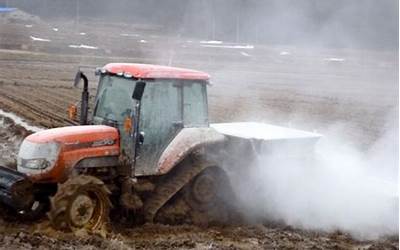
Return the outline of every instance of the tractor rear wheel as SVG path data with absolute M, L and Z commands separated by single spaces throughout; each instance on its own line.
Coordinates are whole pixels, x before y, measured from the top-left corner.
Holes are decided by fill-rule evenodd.
M 194 179 L 189 185 L 185 191 L 185 197 L 188 203 L 193 209 L 200 210 L 207 210 L 215 205 L 217 200 L 218 194 L 219 174 L 217 168 L 211 167 L 205 170 L 198 175 Z
M 222 224 L 229 223 L 238 223 L 243 219 L 236 206 L 236 199 L 227 174 L 222 168 L 216 167 L 208 167 L 191 181 L 184 191 L 185 200 L 192 210 L 191 212 L 192 222 L 196 224 L 205 225 L 212 223 Z
M 219 206 L 226 201 L 227 195 L 230 195 L 230 183 L 225 171 L 218 167 L 208 167 L 192 180 L 186 188 L 185 193 L 185 197 L 186 201 L 192 209 L 200 211 L 206 211 L 215 208 Z
M 53 226 L 57 229 L 70 231 L 74 231 L 78 229 L 85 229 L 89 231 L 95 231 L 100 229 L 104 226 L 108 219 L 111 204 L 109 198 L 110 192 L 102 181 L 96 177 L 83 175 L 79 175 L 71 178 L 64 183 L 59 185 L 58 190 L 54 197 L 51 198 L 51 209 L 48 216 Z

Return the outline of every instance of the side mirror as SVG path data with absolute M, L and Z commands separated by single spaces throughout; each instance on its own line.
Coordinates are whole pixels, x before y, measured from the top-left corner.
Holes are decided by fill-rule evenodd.
M 96 67 L 95 72 L 95 76 L 100 76 L 101 75 L 101 71 L 102 69 L 98 67 Z
M 134 91 L 132 95 L 132 98 L 139 101 L 142 99 L 143 94 L 146 84 L 146 82 L 142 81 L 138 81 L 136 84 Z

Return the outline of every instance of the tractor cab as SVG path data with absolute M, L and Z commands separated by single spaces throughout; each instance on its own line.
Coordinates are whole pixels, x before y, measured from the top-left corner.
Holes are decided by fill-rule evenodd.
M 207 74 L 196 71 L 170 67 L 138 64 L 109 64 L 95 72 L 100 78 L 92 114 L 88 114 L 86 109 L 81 113 L 87 115 L 83 120 L 88 124 L 112 126 L 118 129 L 120 136 L 121 159 L 130 165 L 134 165 L 134 175 L 147 175 L 154 174 L 156 170 L 156 165 L 162 153 L 172 140 L 183 128 L 200 127 L 209 127 L 206 86 L 209 78 Z M 82 100 L 83 109 L 89 106 Z M 84 92 L 81 97 L 85 97 Z

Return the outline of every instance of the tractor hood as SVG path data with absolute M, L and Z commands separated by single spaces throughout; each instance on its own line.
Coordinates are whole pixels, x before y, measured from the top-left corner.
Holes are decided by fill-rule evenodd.
M 90 142 L 99 144 L 103 141 L 107 140 L 115 142 L 119 137 L 117 129 L 112 127 L 101 125 L 92 125 L 88 126 L 75 126 L 56 128 L 41 131 L 33 134 L 27 137 L 26 140 L 37 143 L 44 143 L 55 142 L 67 145 L 86 143 L 90 143 Z
M 119 134 L 116 128 L 100 125 L 93 126 L 74 126 L 50 129 L 38 132 L 31 135 L 26 138 L 21 145 L 18 156 L 18 171 L 27 175 L 33 180 L 47 182 L 58 182 L 64 180 L 71 169 L 83 159 L 100 157 L 115 156 L 119 156 Z

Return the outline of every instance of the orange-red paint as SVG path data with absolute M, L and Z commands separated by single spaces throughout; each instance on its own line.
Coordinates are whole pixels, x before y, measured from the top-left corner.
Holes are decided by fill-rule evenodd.
M 44 170 L 42 173 L 29 176 L 33 181 L 42 182 L 64 182 L 68 177 L 68 175 L 72 169 L 80 160 L 91 157 L 110 156 L 115 156 L 119 155 L 119 137 L 118 130 L 115 128 L 101 125 L 96 125 L 92 126 L 79 126 L 65 127 L 46 130 L 30 135 L 25 139 L 34 142 L 38 143 L 57 142 L 61 145 L 59 156 L 54 167 L 49 170 Z
M 115 74 L 120 73 L 127 73 L 137 78 L 159 78 L 176 79 L 199 80 L 209 80 L 210 77 L 209 74 L 199 71 L 181 68 L 172 67 L 155 65 L 145 64 L 140 64 L 118 63 L 111 63 L 104 66 L 103 68 L 107 71 Z
M 68 109 L 68 115 L 69 119 L 74 120 L 76 119 L 77 115 L 77 109 L 76 105 L 72 104 L 71 104 Z
M 126 117 L 124 121 L 124 131 L 127 133 L 131 133 L 132 131 L 132 127 L 133 127 L 132 123 L 132 119 L 130 117 Z

